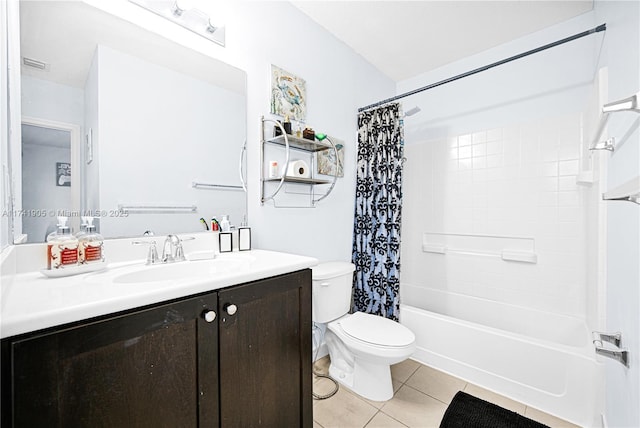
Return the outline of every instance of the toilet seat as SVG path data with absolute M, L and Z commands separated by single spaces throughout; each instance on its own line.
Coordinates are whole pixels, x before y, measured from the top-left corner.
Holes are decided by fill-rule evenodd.
M 366 344 L 378 347 L 397 348 L 405 348 L 411 345 L 415 342 L 415 335 L 406 327 L 398 323 L 380 316 L 360 312 L 356 312 L 336 321 L 343 333 L 353 340 Z

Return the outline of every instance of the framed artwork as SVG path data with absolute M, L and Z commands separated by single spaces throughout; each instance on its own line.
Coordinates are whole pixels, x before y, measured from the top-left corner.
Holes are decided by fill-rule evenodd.
M 335 144 L 337 151 L 338 157 L 336 162 L 334 149 L 330 149 L 324 150 L 317 153 L 317 173 L 325 175 L 335 175 L 336 167 L 338 177 L 344 177 L 344 171 L 343 167 L 344 163 L 344 141 L 329 136 L 328 138 Z
M 289 120 L 301 121 L 305 121 L 306 117 L 306 84 L 304 80 L 272 64 L 271 69 L 271 113 L 282 116 L 289 116 Z
M 71 186 L 71 168 L 70 163 L 56 162 L 56 186 Z

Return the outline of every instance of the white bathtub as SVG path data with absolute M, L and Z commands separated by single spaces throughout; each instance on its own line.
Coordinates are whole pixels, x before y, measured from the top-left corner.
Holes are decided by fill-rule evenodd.
M 584 427 L 599 427 L 602 410 L 604 377 L 602 364 L 597 362 L 589 331 L 583 320 L 501 303 L 479 298 L 419 287 L 403 286 L 403 303 L 400 308 L 400 322 L 416 334 L 417 349 L 412 358 L 435 368 L 543 411 Z M 405 302 L 421 302 L 422 308 L 411 306 Z

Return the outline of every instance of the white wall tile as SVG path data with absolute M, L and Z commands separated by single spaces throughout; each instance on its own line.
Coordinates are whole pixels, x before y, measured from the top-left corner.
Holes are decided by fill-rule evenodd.
M 426 286 L 583 317 L 585 308 L 586 280 L 584 220 L 587 200 L 580 193 L 592 191 L 576 185 L 575 181 L 578 167 L 577 150 L 580 143 L 579 115 L 568 115 L 515 126 L 485 130 L 449 137 L 432 145 L 432 153 L 422 153 L 422 163 L 430 166 L 433 178 L 428 185 L 413 185 L 406 188 L 405 199 L 417 198 L 423 202 L 411 206 L 425 212 L 420 217 L 424 229 L 409 232 L 421 236 L 422 232 L 528 237 L 534 239 L 538 260 L 537 264 L 511 263 L 503 261 L 498 257 L 439 255 L 430 258 L 426 265 L 421 257 L 404 258 L 404 267 L 414 275 L 414 282 Z M 457 156 L 457 173 L 452 166 L 442 166 L 448 162 L 452 165 Z M 406 267 L 406 263 L 421 263 L 421 266 Z
M 577 175 L 579 171 L 579 164 L 578 160 L 571 160 L 567 161 L 559 161 L 559 176 Z

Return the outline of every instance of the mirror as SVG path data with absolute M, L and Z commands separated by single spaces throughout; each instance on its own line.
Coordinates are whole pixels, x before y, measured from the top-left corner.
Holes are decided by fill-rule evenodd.
M 44 242 L 60 215 L 68 215 L 74 232 L 79 229 L 81 215 L 93 216 L 101 234 L 108 238 L 139 236 L 149 229 L 158 235 L 170 233 L 179 234 L 206 230 L 200 218 L 209 223 L 213 216 L 229 215 L 233 225 L 246 221 L 246 192 L 241 175 L 243 152 L 246 136 L 246 76 L 244 72 L 84 3 L 67 1 L 20 1 L 21 47 L 21 76 L 23 139 L 21 171 L 14 171 L 14 177 L 22 177 L 21 183 L 14 183 L 15 193 L 21 196 L 17 211 L 25 214 L 16 224 L 22 226 L 22 242 Z

